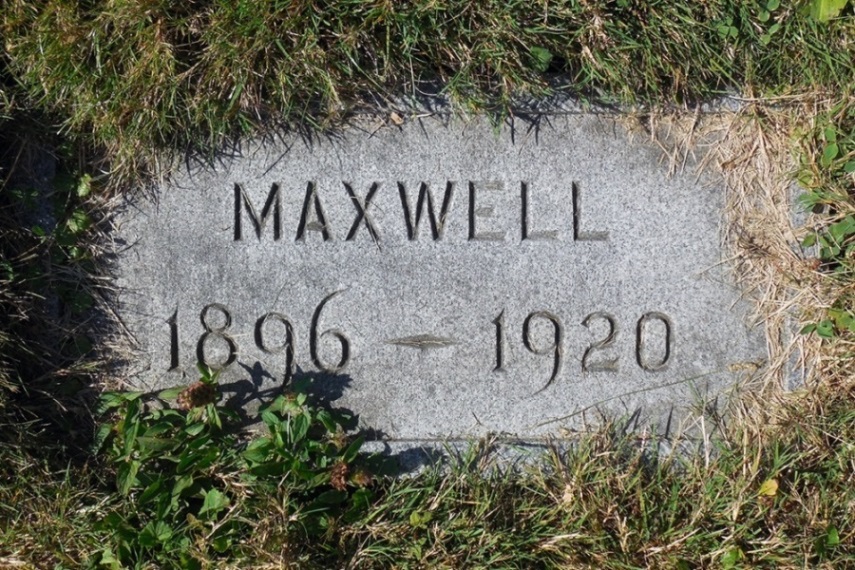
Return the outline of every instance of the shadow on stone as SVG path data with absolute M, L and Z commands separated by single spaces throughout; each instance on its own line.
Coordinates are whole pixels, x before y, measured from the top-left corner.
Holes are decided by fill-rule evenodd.
M 292 378 L 285 384 L 277 383 L 277 378 L 258 361 L 251 365 L 238 363 L 245 373 L 244 377 L 235 381 L 221 384 L 220 388 L 223 395 L 223 404 L 237 413 L 243 427 L 255 427 L 260 425 L 259 409 L 272 401 L 285 390 L 290 388 L 307 395 L 307 401 L 311 406 L 324 409 L 336 415 L 346 430 L 364 438 L 366 443 L 361 454 L 372 467 L 372 471 L 379 474 L 392 475 L 417 472 L 425 468 L 445 463 L 450 459 L 449 450 L 438 444 L 413 442 L 412 444 L 390 441 L 387 434 L 381 430 L 359 425 L 359 416 L 351 410 L 335 405 L 354 381 L 350 375 L 303 370 L 298 367 Z
M 298 367 L 290 381 L 282 382 L 259 362 L 250 365 L 241 362 L 237 364 L 245 370 L 245 376 L 231 382 L 221 384 L 220 389 L 223 396 L 223 404 L 237 413 L 244 427 L 255 426 L 260 420 L 257 410 L 271 402 L 286 389 L 296 387 L 298 391 L 306 393 L 310 405 L 352 418 L 343 426 L 349 430 L 354 430 L 358 423 L 358 417 L 350 410 L 335 406 L 334 402 L 341 398 L 353 380 L 349 375 L 303 371 Z

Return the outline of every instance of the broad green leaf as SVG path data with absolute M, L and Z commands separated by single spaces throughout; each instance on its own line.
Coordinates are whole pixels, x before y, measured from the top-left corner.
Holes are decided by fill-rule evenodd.
M 143 492 L 140 496 L 138 500 L 138 504 L 142 505 L 148 502 L 157 495 L 163 486 L 163 480 L 159 478 L 153 481 Z
M 185 475 L 178 478 L 175 483 L 171 492 L 170 503 L 170 507 L 174 513 L 179 510 L 180 506 L 179 502 L 184 495 L 193 495 L 194 486 L 194 480 L 192 475 Z M 188 489 L 191 492 L 187 493 Z
M 541 73 L 547 71 L 554 55 L 547 49 L 540 47 L 533 47 L 529 49 L 533 57 L 535 69 Z
M 354 508 L 366 510 L 370 507 L 373 494 L 371 490 L 366 488 L 362 488 L 357 490 L 353 493 L 351 498 Z
M 104 392 L 99 399 L 99 405 L 98 409 L 99 413 L 103 413 L 108 410 L 119 407 L 127 402 L 135 400 L 143 396 L 145 392 Z
M 810 233 L 812 234 L 807 234 L 802 241 L 802 247 L 810 247 L 816 244 L 816 234 Z
M 179 477 L 176 481 L 171 492 L 172 498 L 177 498 L 181 496 L 184 491 L 192 487 L 194 480 L 190 474 Z
M 136 438 L 140 427 L 139 408 L 139 400 L 134 400 L 128 403 L 125 417 L 122 423 L 122 435 L 124 438 L 124 443 L 123 450 L 124 456 L 129 457 L 136 446 Z
M 340 504 L 346 500 L 348 495 L 346 491 L 332 490 L 320 494 L 313 503 L 320 505 L 336 505 Z
M 178 410 L 172 409 L 156 409 L 152 411 L 152 417 L 155 419 L 168 419 L 175 424 L 181 423 L 185 418 Z
M 855 317 L 849 311 L 841 309 L 830 309 L 828 312 L 829 316 L 834 322 L 837 328 L 851 330 L 855 327 Z
M 759 489 L 758 494 L 760 496 L 772 497 L 776 495 L 779 487 L 779 485 L 776 479 L 772 478 L 767 480 L 763 482 Z
M 308 416 L 304 414 L 299 414 L 291 419 L 290 426 L 290 431 L 291 441 L 295 443 L 302 441 L 305 437 L 310 426 L 310 420 Z
M 82 210 L 78 209 L 73 212 L 70 218 L 66 221 L 66 225 L 73 234 L 80 234 L 91 226 L 91 220 L 87 214 Z
M 766 5 L 766 9 L 770 11 L 774 11 L 778 9 L 780 6 L 780 0 L 768 0 L 767 4 Z
M 162 543 L 168 541 L 172 537 L 173 533 L 172 528 L 163 521 L 158 521 L 154 527 L 155 535 L 158 541 Z
M 826 542 L 828 537 L 821 536 L 814 539 L 814 546 L 815 552 L 818 556 L 823 557 L 826 555 L 828 548 Z
M 344 452 L 341 459 L 347 463 L 351 463 L 356 457 L 364 442 L 364 437 L 360 436 L 355 439 L 348 447 Z
M 851 173 L 855 172 L 855 161 L 849 161 L 845 163 L 843 168 L 846 173 Z
M 834 159 L 838 156 L 839 152 L 839 146 L 835 143 L 829 143 L 825 148 L 823 152 L 822 156 L 820 160 L 820 164 L 824 167 L 830 166 Z
M 207 404 L 205 408 L 208 421 L 209 425 L 216 427 L 218 429 L 222 429 L 222 424 L 221 419 L 219 413 L 215 404 Z
M 838 246 L 833 244 L 829 245 L 825 240 L 820 240 L 823 242 L 823 246 L 821 249 L 821 253 L 820 257 L 824 259 L 832 259 L 838 257 L 842 249 Z
M 216 448 L 210 448 L 198 461 L 195 466 L 196 469 L 201 470 L 207 469 L 209 467 L 219 458 L 220 454 L 220 450 Z
M 174 425 L 170 420 L 173 418 L 165 417 L 167 418 L 159 417 L 152 417 L 151 419 L 155 422 L 148 427 L 142 435 L 149 437 L 154 437 L 172 432 Z M 174 445 L 178 445 L 176 441 Z
M 85 174 L 80 177 L 76 188 L 76 192 L 78 197 L 83 198 L 89 195 L 91 191 L 91 177 L 89 174 Z
M 109 531 L 117 535 L 124 540 L 130 540 L 134 539 L 138 531 L 129 525 L 122 516 L 115 512 L 111 512 L 96 524 L 96 530 L 103 531 Z
M 840 545 L 840 538 L 838 529 L 834 526 L 830 525 L 826 531 L 826 545 L 829 547 L 834 547 Z
M 183 551 L 179 553 L 180 567 L 183 570 L 202 570 L 202 563 L 195 558 L 187 552 Z M 182 547 L 189 550 L 189 543 Z
M 199 515 L 207 513 L 214 516 L 228 506 L 229 500 L 227 496 L 217 489 L 211 489 L 206 494 Z
M 809 334 L 815 331 L 817 327 L 817 325 L 813 323 L 806 325 L 801 329 L 800 334 Z
M 121 570 L 122 566 L 120 561 L 116 558 L 114 553 L 110 548 L 106 548 L 100 552 L 100 556 L 99 567 L 106 567 L 112 570 Z
M 138 436 L 137 440 L 140 452 L 143 453 L 158 452 L 173 449 L 179 442 L 172 438 L 162 438 L 146 436 Z
M 261 418 L 264 423 L 269 429 L 273 430 L 281 421 L 279 416 L 273 412 L 268 409 L 261 412 Z
M 162 521 L 155 522 L 150 522 L 144 527 L 139 536 L 139 541 L 140 545 L 150 548 L 159 543 L 163 543 L 169 540 L 173 535 L 173 530 L 167 524 Z
M 206 365 L 200 362 L 197 365 L 197 369 L 200 374 L 202 381 L 211 381 L 213 378 L 213 374 L 210 368 Z
M 318 420 L 322 423 L 327 431 L 331 433 L 335 433 L 337 429 L 337 426 L 331 414 L 326 410 L 319 410 L 316 416 Z
M 819 22 L 826 22 L 838 16 L 848 2 L 848 0 L 813 0 L 811 7 L 810 14 L 812 18 Z
M 414 511 L 410 514 L 409 521 L 410 525 L 416 528 L 420 528 L 426 526 L 432 519 L 432 513 L 428 511 Z
M 285 474 L 287 470 L 286 464 L 279 462 L 275 462 L 273 463 L 268 463 L 255 466 L 250 469 L 250 473 L 255 476 L 262 479 L 271 479 L 278 478 Z
M 745 558 L 744 552 L 738 547 L 734 547 L 726 552 L 721 559 L 721 563 L 723 567 L 727 568 L 731 568 L 737 565 L 741 561 Z
M 230 548 L 231 544 L 231 539 L 226 536 L 217 536 L 211 540 L 211 545 L 215 551 L 221 554 L 226 552 Z
M 179 386 L 167 389 L 166 389 L 159 392 L 158 397 L 165 400 L 171 400 L 176 399 L 181 392 L 187 387 L 184 386 Z
M 101 451 L 104 444 L 112 431 L 112 424 L 106 423 L 99 426 L 97 431 L 93 438 L 93 440 L 90 448 L 92 452 L 97 454 Z
M 822 202 L 822 196 L 818 193 L 814 191 L 810 191 L 799 195 L 797 199 L 804 209 L 811 210 Z M 800 183 L 804 185 L 806 183 L 800 179 Z M 813 178 L 808 184 L 813 184 Z M 812 186 L 804 186 L 808 188 Z
M 140 545 L 147 548 L 151 548 L 157 544 L 154 527 L 154 522 L 152 521 L 147 524 L 142 530 L 139 535 L 138 540 Z
M 834 325 L 832 321 L 828 320 L 824 320 L 817 324 L 816 332 L 819 337 L 823 338 L 830 338 L 834 337 Z
M 252 442 L 243 453 L 244 458 L 251 463 L 260 464 L 267 460 L 273 447 L 272 441 L 267 438 L 262 438 Z
M 833 126 L 829 126 L 824 129 L 824 133 L 825 141 L 829 143 L 833 143 L 837 142 L 837 134 L 836 130 Z
M 189 450 L 183 453 L 176 470 L 179 473 L 185 473 L 192 467 L 197 471 L 203 470 L 210 466 L 218 456 L 218 450 L 214 448 Z
M 350 506 L 344 514 L 345 521 L 352 523 L 358 521 L 368 510 L 370 506 L 373 494 L 368 488 L 363 488 L 355 491 L 351 496 Z
M 117 485 L 121 494 L 127 496 L 136 482 L 136 477 L 139 471 L 140 467 L 139 461 L 134 460 L 127 463 L 122 464 L 119 468 L 117 476 Z
M 855 233 L 855 219 L 850 215 L 844 219 L 829 226 L 828 231 L 834 241 L 839 244 L 843 242 L 846 238 Z

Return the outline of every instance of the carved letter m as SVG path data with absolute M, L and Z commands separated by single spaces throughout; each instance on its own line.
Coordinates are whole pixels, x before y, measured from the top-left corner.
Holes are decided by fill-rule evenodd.
M 242 218 L 241 214 L 242 206 L 245 206 L 249 218 L 252 223 L 258 238 L 260 241 L 262 232 L 266 225 L 272 209 L 273 217 L 273 227 L 274 241 L 280 240 L 281 231 L 281 211 L 280 188 L 278 184 L 273 183 L 259 218 L 257 212 L 242 186 L 235 182 L 234 189 L 234 241 L 242 241 Z

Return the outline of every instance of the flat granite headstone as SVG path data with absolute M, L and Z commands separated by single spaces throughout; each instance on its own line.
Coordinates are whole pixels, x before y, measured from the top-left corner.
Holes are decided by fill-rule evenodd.
M 228 401 L 252 411 L 294 375 L 309 375 L 327 399 L 358 414 L 360 424 L 391 440 L 421 441 L 476 437 L 495 432 L 531 441 L 581 426 L 585 413 L 630 414 L 636 411 L 653 420 L 721 393 L 739 379 L 739 363 L 765 359 L 762 330 L 748 326 L 748 309 L 733 284 L 722 246 L 723 182 L 693 173 L 668 178 L 659 150 L 646 141 L 631 141 L 613 116 L 582 113 L 546 115 L 535 125 L 495 128 L 488 120 L 422 116 L 397 127 L 366 118 L 334 136 L 248 144 L 241 155 L 220 160 L 214 167 L 185 166 L 150 199 L 140 198 L 119 216 L 118 313 L 138 345 L 130 378 L 139 388 L 156 389 L 194 381 L 197 359 L 218 370 Z

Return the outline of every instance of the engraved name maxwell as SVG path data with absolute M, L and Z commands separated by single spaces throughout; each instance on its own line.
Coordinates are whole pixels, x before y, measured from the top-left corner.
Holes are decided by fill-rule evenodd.
M 510 228 L 497 228 L 487 223 L 494 213 L 487 191 L 516 190 L 502 182 L 447 182 L 443 185 L 374 182 L 361 192 L 349 182 L 321 189 L 316 182 L 306 182 L 301 206 L 290 212 L 283 211 L 283 185 L 274 182 L 263 200 L 254 203 L 242 182 L 233 184 L 233 240 L 250 244 L 266 240 L 280 241 L 290 233 L 295 242 L 305 242 L 312 231 L 317 245 L 333 239 L 354 240 L 361 229 L 377 243 L 388 228 L 381 228 L 371 214 L 372 203 L 380 191 L 397 194 L 407 240 L 430 239 L 441 241 L 456 194 L 464 194 L 460 206 L 467 209 L 468 240 L 501 241 L 509 239 Z M 528 353 L 548 359 L 552 369 L 538 393 L 550 387 L 570 367 L 581 373 L 618 373 L 622 366 L 633 366 L 651 374 L 666 370 L 672 359 L 676 328 L 669 315 L 653 310 L 633 316 L 631 323 L 618 323 L 618 318 L 604 309 L 573 317 L 574 322 L 563 322 L 556 312 L 543 307 L 536 308 L 517 323 L 509 323 L 504 311 L 483 318 L 483 329 L 490 331 L 491 346 L 485 346 L 494 365 L 487 373 L 501 373 L 507 370 L 506 354 L 509 343 L 519 343 Z M 196 331 L 179 330 L 178 308 L 169 318 L 169 370 L 176 370 L 191 362 L 200 362 L 218 371 L 233 365 L 242 353 L 253 352 L 265 359 L 284 359 L 284 381 L 293 376 L 298 358 L 306 357 L 317 370 L 335 374 L 345 369 L 355 356 L 349 336 L 337 326 L 322 325 L 324 307 L 347 297 L 346 291 L 319 291 L 318 302 L 308 323 L 295 322 L 284 313 L 272 311 L 240 317 L 256 321 L 249 331 L 233 325 L 233 315 L 227 304 L 213 301 L 197 310 L 201 328 Z M 609 242 L 609 232 L 588 227 L 583 224 L 581 183 L 571 182 L 566 229 L 572 241 Z M 519 191 L 519 240 L 559 240 L 559 229 L 536 229 L 530 215 L 533 200 L 532 185 L 524 181 L 514 184 Z M 412 336 L 384 340 L 387 345 L 424 350 L 441 350 L 463 341 L 426 331 Z M 334 199 L 351 203 L 353 219 L 345 229 L 333 228 L 324 206 Z M 571 346 L 566 327 L 579 326 L 589 331 L 587 345 Z M 621 363 L 614 350 L 619 343 L 631 343 L 635 362 Z M 179 337 L 189 333 L 195 342 L 194 354 L 181 354 Z M 308 355 L 297 355 L 297 337 L 308 338 Z M 240 347 L 237 339 L 252 339 L 251 346 Z
M 472 241 L 505 241 L 507 231 L 487 231 L 480 226 L 494 215 L 494 207 L 483 202 L 485 193 L 505 190 L 505 184 L 499 181 L 481 182 L 470 181 L 462 184 L 448 180 L 441 191 L 434 191 L 428 182 L 422 182 L 409 189 L 405 183 L 397 182 L 393 189 L 399 196 L 408 239 L 412 241 L 419 239 L 419 230 L 424 219 L 429 227 L 431 236 L 436 241 L 442 239 L 447 219 L 461 185 L 468 201 L 468 239 Z M 371 204 L 383 184 L 375 182 L 362 194 L 351 183 L 343 182 L 338 194 L 327 193 L 323 196 L 316 182 L 308 181 L 306 185 L 303 203 L 293 231 L 294 241 L 306 241 L 307 232 L 317 232 L 324 242 L 333 239 L 333 229 L 325 211 L 324 200 L 332 198 L 344 199 L 352 203 L 354 219 L 344 238 L 347 242 L 353 240 L 362 226 L 376 243 L 380 241 L 382 232 L 370 214 Z M 254 204 L 242 184 L 234 183 L 234 241 L 242 241 L 252 232 L 260 240 L 268 226 L 272 226 L 272 239 L 278 241 L 283 237 L 282 185 L 276 183 L 272 184 L 263 205 Z M 531 184 L 524 181 L 519 183 L 520 240 L 556 240 L 559 234 L 557 229 L 534 229 L 530 214 L 532 197 Z M 580 183 L 574 181 L 571 186 L 572 241 L 607 241 L 608 232 L 583 230 Z

